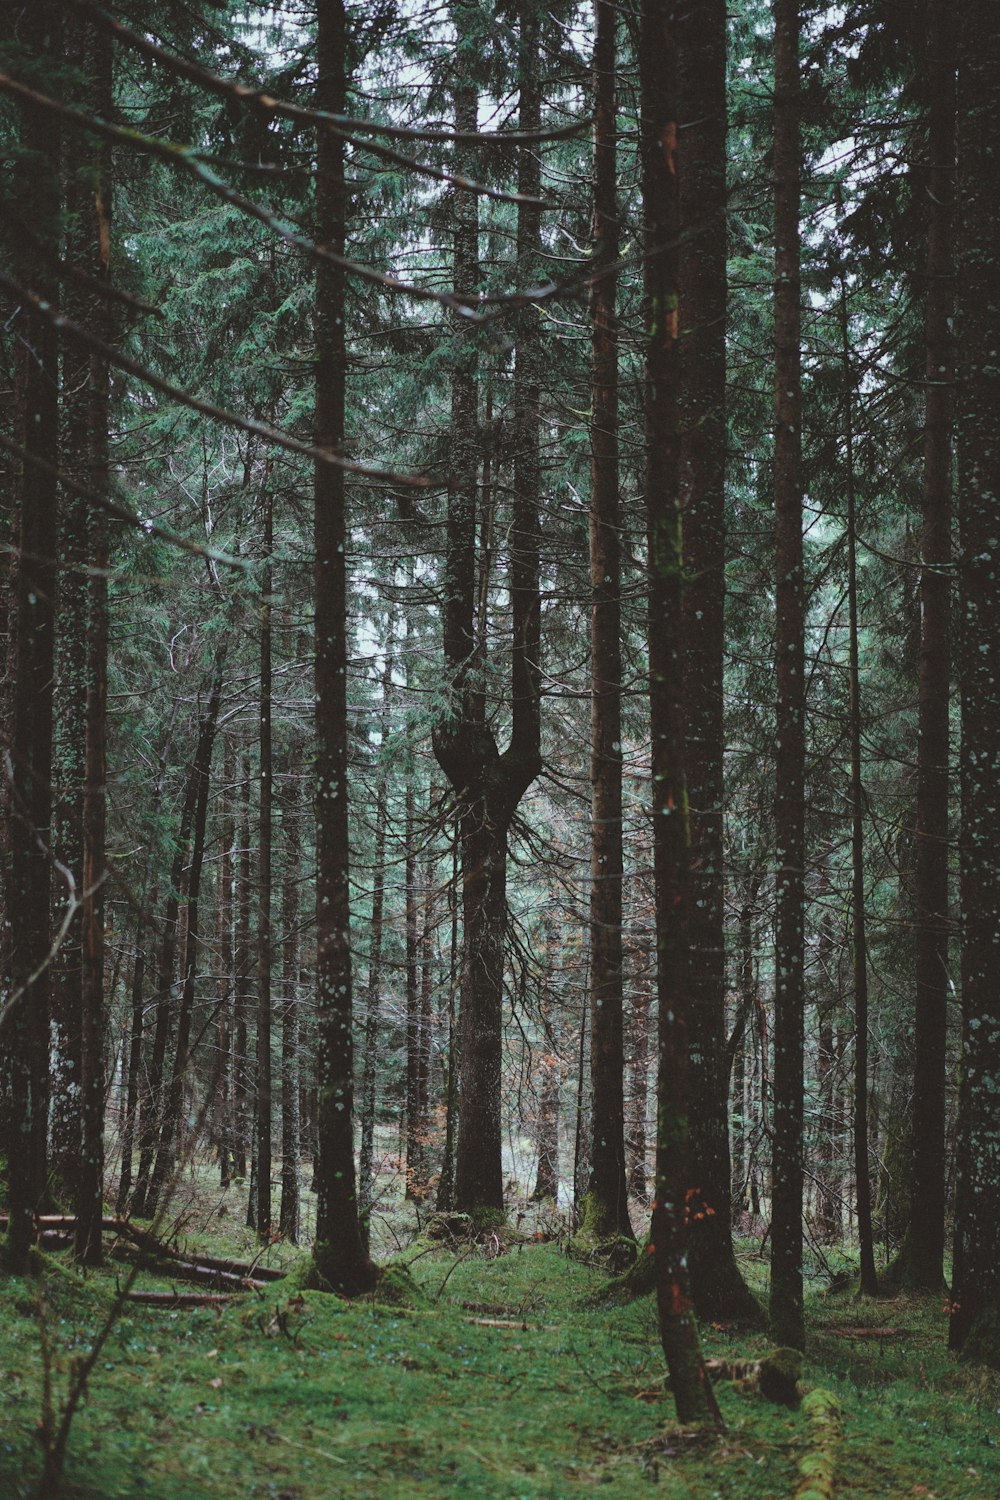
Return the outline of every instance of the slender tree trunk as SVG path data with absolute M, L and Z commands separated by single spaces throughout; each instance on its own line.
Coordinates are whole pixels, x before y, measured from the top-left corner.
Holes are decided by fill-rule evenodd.
M 107 516 L 95 509 L 89 517 L 89 614 L 87 648 L 85 767 L 82 831 L 83 841 L 81 1032 L 81 1149 L 77 1204 L 76 1257 L 85 1264 L 96 1265 L 102 1261 L 102 1237 L 106 1061 L 104 1043 L 106 1020 L 105 982 L 106 784 L 106 735 L 109 623 L 107 578 L 109 555 Z M 110 387 L 108 361 L 95 351 L 90 355 L 88 415 L 89 484 L 100 493 L 108 486 Z M 111 153 L 107 144 L 97 149 L 89 219 L 92 271 L 104 285 L 110 281 Z M 103 27 L 86 28 L 89 71 L 97 114 L 110 117 L 113 93 L 111 39 Z M 109 338 L 108 305 L 100 298 L 94 305 L 98 327 Z
M 364 1223 L 367 1228 L 374 1196 L 375 1172 L 375 1132 L 378 1062 L 378 1040 L 380 1023 L 383 934 L 385 895 L 385 854 L 388 811 L 388 770 L 383 768 L 380 772 L 376 795 L 371 914 L 366 999 L 359 1177 L 359 1199 Z M 391 725 L 390 716 L 393 662 L 393 631 L 390 625 L 382 684 L 381 745 L 386 745 Z
M 726 365 L 727 290 L 726 183 L 727 153 L 726 66 L 726 0 L 696 0 L 678 10 L 679 86 L 682 130 L 680 137 L 680 242 L 678 264 L 680 307 L 680 455 L 686 584 L 684 603 L 685 657 L 684 706 L 691 835 L 690 966 L 691 1180 L 701 1194 L 701 1211 L 691 1223 L 691 1288 L 700 1318 L 757 1320 L 761 1314 L 737 1267 L 732 1248 L 727 1078 L 722 1067 L 726 1057 L 723 834 L 723 672 L 725 579 Z
M 57 507 L 55 478 L 30 462 L 33 456 L 51 464 L 58 456 L 58 346 L 49 322 L 22 311 L 16 375 L 26 457 L 18 482 L 19 540 L 16 599 L 16 668 L 10 765 L 4 770 L 11 777 L 12 853 L 9 902 L 11 989 L 6 1001 L 5 1032 L 12 1129 L 9 1181 L 8 1264 L 16 1274 L 25 1271 L 34 1231 L 33 1217 L 46 1191 L 50 983 L 50 874 L 51 868 L 53 679 L 57 574 Z M 58 134 L 50 117 L 26 103 L 23 107 L 12 197 L 21 204 L 33 238 L 57 253 L 59 211 Z M 59 54 L 61 8 L 44 0 L 26 9 L 21 19 L 21 39 L 37 57 Z M 22 268 L 29 285 L 39 285 L 30 258 Z
M 869 1015 L 868 956 L 864 872 L 864 813 L 861 756 L 861 717 L 857 567 L 857 524 L 855 491 L 852 374 L 850 362 L 850 336 L 846 279 L 841 273 L 840 299 L 845 411 L 845 475 L 847 504 L 848 598 L 849 624 L 849 714 L 850 742 L 852 885 L 851 912 L 855 1039 L 854 1102 L 853 1135 L 860 1267 L 859 1289 L 863 1295 L 876 1296 L 878 1288 L 874 1258 L 869 1140 Z
M 196 770 L 193 765 L 186 787 L 180 823 L 176 840 L 164 915 L 157 980 L 157 998 L 153 1044 L 150 1056 L 140 1118 L 139 1146 L 140 1158 L 132 1209 L 134 1216 L 147 1216 L 149 1183 L 164 1107 L 163 1082 L 173 1020 L 173 995 L 177 964 L 177 948 L 180 895 L 194 815 L 198 787 Z
M 225 1189 L 230 1185 L 233 1173 L 232 1057 L 233 1039 L 234 963 L 233 931 L 235 824 L 232 809 L 231 791 L 235 780 L 235 756 L 228 740 L 224 744 L 222 783 L 219 816 L 219 856 L 216 905 L 217 933 L 216 949 L 217 995 L 216 1043 L 218 1051 L 218 1082 L 214 1112 L 214 1132 L 220 1171 L 220 1188 Z
M 648 969 L 650 954 L 645 944 L 638 955 L 639 970 L 634 979 L 634 995 L 631 1020 L 630 1100 L 626 1134 L 626 1148 L 629 1165 L 627 1180 L 629 1194 L 641 1202 L 648 1200 L 647 1167 L 647 1103 L 649 1076 L 649 1042 L 651 993 Z
M 777 910 L 776 917 L 770 1322 L 773 1338 L 781 1345 L 804 1348 L 802 1268 L 804 980 L 804 767 L 805 763 L 804 590 L 802 527 L 800 292 L 800 157 L 799 0 L 775 0 L 774 209 L 775 249 L 775 454 L 776 620 L 775 657 L 777 716 L 775 821 Z
M 645 405 L 647 537 L 649 582 L 649 651 L 655 902 L 659 1026 L 656 1185 L 651 1227 L 660 1333 L 679 1421 L 721 1420 L 701 1352 L 687 1270 L 688 1216 L 692 1200 L 689 1145 L 688 1026 L 689 1013 L 688 888 L 690 838 L 684 756 L 682 681 L 684 665 L 678 405 L 678 265 L 677 40 L 675 8 L 665 0 L 643 0 L 640 15 L 640 140 L 644 221 Z
M 291 763 L 287 789 L 283 801 L 282 818 L 285 849 L 285 863 L 281 918 L 282 932 L 283 997 L 281 1009 L 282 1046 L 281 1100 L 282 1142 L 281 1194 L 279 1213 L 279 1230 L 290 1243 L 298 1243 L 300 1228 L 300 1196 L 299 1163 L 301 1151 L 300 1092 L 299 906 L 298 891 L 302 830 L 300 824 L 299 766 L 297 759 Z
M 920 597 L 921 601 L 915 898 L 916 911 L 913 1122 L 913 1156 L 910 1221 L 902 1256 L 902 1279 L 913 1288 L 939 1291 L 943 1283 L 945 1227 L 945 1107 L 949 934 L 948 860 L 950 643 L 951 481 L 954 392 L 954 340 L 952 325 L 955 296 L 952 237 L 955 159 L 955 15 L 945 0 L 933 0 L 927 53 L 930 75 L 927 282 L 925 322 L 926 379 Z
M 595 1241 L 633 1236 L 627 1201 L 624 1129 L 624 1082 L 622 896 L 623 867 L 620 595 L 621 581 L 618 470 L 618 335 L 616 307 L 618 244 L 616 86 L 617 0 L 595 0 L 594 95 L 595 103 L 593 252 L 591 293 L 592 373 L 590 560 L 591 586 L 591 877 L 590 920 L 591 990 L 592 1161 L 583 1231 Z
M 409 1202 L 420 1198 L 424 1170 L 419 1101 L 420 1016 L 418 970 L 418 913 L 416 883 L 417 860 L 414 845 L 415 832 L 413 779 L 411 773 L 407 779 L 405 798 L 404 863 L 406 1027 L 405 1170 L 405 1195 Z
M 1000 1052 L 1000 783 L 996 774 L 1000 756 L 1000 577 L 996 531 L 1000 470 L 999 383 L 996 351 L 1000 346 L 1000 304 L 996 291 L 996 205 L 1000 197 L 1000 158 L 995 139 L 1000 97 L 1000 33 L 990 0 L 970 0 L 962 9 L 958 77 L 958 202 L 960 209 L 957 262 L 959 522 L 959 652 L 962 724 L 961 779 L 962 1073 L 960 1087 L 954 1257 L 949 1340 L 952 1348 L 969 1350 L 995 1366 L 1000 1358 L 997 1312 L 1000 1301 Z
M 353 1134 L 353 1001 L 350 929 L 347 745 L 347 677 L 348 655 L 346 500 L 343 469 L 318 460 L 314 467 L 316 812 L 316 984 L 319 1159 L 315 1176 L 318 1199 L 314 1264 L 317 1275 L 336 1290 L 350 1296 L 370 1289 L 376 1274 L 367 1252 L 357 1198 Z M 316 263 L 315 337 L 316 341 L 315 445 L 338 454 L 344 443 L 346 381 L 345 272 L 328 261 Z M 347 112 L 347 27 L 343 0 L 321 0 L 318 6 L 316 106 L 337 115 Z M 343 256 L 347 205 L 343 140 L 320 129 L 317 144 L 315 231 L 318 241 Z
M 251 903 L 252 892 L 251 799 L 249 767 L 243 766 L 243 808 L 240 826 L 238 875 L 236 887 L 234 978 L 233 1116 L 234 1128 L 234 1173 L 238 1180 L 246 1180 L 248 1175 L 248 1156 L 252 1119 L 254 1084 L 249 1065 L 248 1020 L 252 1006 Z
M 262 1242 L 270 1237 L 271 1221 L 272 1093 L 271 1032 L 272 1008 L 271 992 L 272 974 L 271 869 L 273 778 L 272 735 L 272 602 L 273 494 L 265 477 L 263 497 L 263 537 L 264 559 L 261 576 L 259 737 L 260 771 L 258 886 L 257 1111 L 256 1158 L 257 1162 L 256 1231 Z
M 448 1212 L 454 1207 L 454 1166 L 457 1129 L 460 1052 L 460 1033 L 456 1002 L 460 986 L 459 939 L 458 935 L 459 831 L 456 825 L 452 845 L 452 868 L 448 891 L 450 923 L 449 971 L 447 993 L 447 1044 L 445 1068 L 445 1137 L 436 1207 L 439 1212 Z
M 188 875 L 184 953 L 184 974 L 178 1018 L 176 1045 L 170 1083 L 166 1095 L 155 1167 L 152 1174 L 146 1206 L 148 1214 L 155 1216 L 163 1190 L 169 1183 L 175 1169 L 183 1132 L 184 1084 L 192 1053 L 191 1025 L 200 955 L 199 901 L 206 837 L 212 755 L 223 685 L 225 647 L 218 652 L 209 700 L 200 724 L 193 771 L 196 786 L 191 863 Z

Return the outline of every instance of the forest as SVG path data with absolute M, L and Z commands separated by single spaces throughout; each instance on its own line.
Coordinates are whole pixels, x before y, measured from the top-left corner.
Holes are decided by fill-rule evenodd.
M 994 0 L 369 0 L 6 1 L 0 27 L 0 1496 L 547 1497 L 660 1490 L 675 1497 L 994 1496 L 1000 1492 L 1000 508 L 1000 33 Z

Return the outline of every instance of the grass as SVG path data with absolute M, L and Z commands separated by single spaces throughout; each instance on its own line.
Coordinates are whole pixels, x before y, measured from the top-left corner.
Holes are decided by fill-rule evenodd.
M 706 1500 L 794 1495 L 809 1429 L 805 1417 L 725 1385 L 719 1393 L 729 1430 L 721 1440 L 683 1432 L 672 1423 L 651 1298 L 620 1307 L 593 1302 L 603 1276 L 548 1244 L 523 1244 L 489 1260 L 479 1247 L 464 1255 L 415 1243 L 402 1255 L 423 1295 L 410 1309 L 367 1300 L 353 1304 L 277 1284 L 222 1310 L 167 1311 L 128 1306 L 108 1341 L 71 1434 L 64 1494 L 77 1500 L 120 1496 L 186 1500 L 194 1496 L 327 1500 L 331 1497 L 482 1497 L 487 1500 L 542 1500 L 596 1493 L 613 1500 L 643 1493 Z M 843 1407 L 845 1437 L 837 1452 L 837 1494 L 990 1500 L 1000 1492 L 999 1377 L 955 1360 L 944 1347 L 945 1318 L 939 1302 L 903 1298 L 885 1303 L 816 1296 L 811 1300 L 805 1385 L 830 1388 Z M 48 1257 L 39 1283 L 0 1279 L 0 1497 L 32 1496 L 41 1465 L 37 1429 L 42 1406 L 41 1327 L 47 1331 L 59 1390 L 113 1300 L 117 1266 L 81 1278 L 61 1257 Z M 707 1352 L 735 1359 L 758 1356 L 767 1345 L 720 1327 L 705 1330 Z M 241 1254 L 249 1243 L 234 1217 L 212 1211 L 208 1236 L 212 1249 Z M 199 1228 L 192 1205 L 187 1236 Z M 143 1285 L 168 1285 L 144 1274 Z

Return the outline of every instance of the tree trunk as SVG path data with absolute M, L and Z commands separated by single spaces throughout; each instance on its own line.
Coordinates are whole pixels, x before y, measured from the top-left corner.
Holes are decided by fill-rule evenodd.
M 254 1081 L 249 1064 L 248 1019 L 252 1006 L 251 908 L 252 894 L 251 809 L 251 786 L 249 766 L 243 765 L 243 807 L 240 825 L 238 878 L 236 884 L 234 976 L 233 1118 L 234 1174 L 240 1181 L 248 1178 L 248 1154 L 252 1124 Z
M 297 756 L 290 764 L 287 790 L 283 799 L 282 817 L 285 851 L 285 864 L 281 914 L 283 985 L 281 1012 L 282 1044 L 281 1099 L 282 1141 L 281 1193 L 279 1212 L 279 1230 L 290 1243 L 298 1243 L 300 1231 L 300 1196 L 299 1163 L 301 1152 L 300 1088 L 299 908 L 298 889 L 303 830 L 300 821 L 300 764 Z
M 75 1254 L 82 1263 L 95 1266 L 102 1261 L 101 1221 L 103 1212 L 104 1132 L 106 1066 L 104 1044 L 106 1017 L 105 987 L 106 777 L 106 731 L 109 626 L 108 603 L 108 519 L 99 509 L 89 515 L 89 612 L 87 650 L 85 773 L 82 828 L 83 842 L 81 1029 L 81 1141 Z M 102 494 L 108 484 L 110 387 L 108 362 L 94 350 L 89 360 L 88 447 L 90 486 Z M 104 285 L 110 280 L 111 151 L 106 143 L 95 151 L 93 197 L 88 214 L 91 270 Z M 88 26 L 85 33 L 94 107 L 99 115 L 110 118 L 113 96 L 111 39 L 103 28 Z M 111 333 L 105 301 L 95 300 L 96 325 L 106 337 Z
M 592 1137 L 591 1171 L 583 1229 L 593 1241 L 633 1236 L 627 1201 L 624 1126 L 622 731 L 621 716 L 622 659 L 620 633 L 621 562 L 618 478 L 618 335 L 616 307 L 618 246 L 616 80 L 617 0 L 596 0 L 593 73 L 595 110 L 594 157 L 593 267 L 591 284 L 592 374 L 590 557 L 591 597 L 591 894 L 590 898 Z
M 962 726 L 961 781 L 962 1070 L 960 1087 L 954 1264 L 949 1342 L 953 1349 L 975 1349 L 978 1357 L 996 1365 L 1000 1355 L 997 1309 L 1000 1301 L 1000 1121 L 1000 985 L 1000 782 L 995 771 L 1000 760 L 1000 578 L 996 529 L 1000 473 L 997 349 L 1000 345 L 1000 304 L 996 291 L 996 205 L 1000 196 L 1000 156 L 995 143 L 995 125 L 1000 104 L 1000 33 L 990 0 L 969 0 L 962 12 L 959 51 L 958 138 L 959 179 L 956 200 L 961 207 L 957 262 L 959 521 L 959 650 Z
M 944 0 L 933 0 L 927 54 L 930 86 L 927 272 L 925 319 L 926 379 L 920 597 L 921 601 L 915 898 L 916 915 L 915 962 L 914 1069 L 912 1128 L 913 1155 L 910 1224 L 902 1252 L 901 1277 L 909 1287 L 937 1292 L 942 1288 L 945 1233 L 945 1104 L 947 1017 L 950 987 L 948 963 L 949 915 L 948 879 L 949 733 L 951 581 L 951 481 L 954 390 L 954 341 L 952 326 L 955 292 L 952 239 L 955 159 L 955 16 Z
M 376 796 L 371 908 L 366 999 L 361 1117 L 361 1143 L 359 1169 L 359 1198 L 363 1221 L 367 1229 L 374 1197 L 375 1173 L 375 1135 L 384 915 L 385 899 L 385 854 L 388 811 L 388 769 L 383 767 L 379 772 Z M 381 747 L 384 752 L 391 726 L 391 706 L 394 639 L 393 622 L 390 623 L 382 682 L 382 704 L 380 724 Z
M 186 787 L 180 823 L 176 840 L 164 915 L 157 980 L 157 996 L 154 1035 L 141 1108 L 139 1137 L 140 1161 L 132 1207 L 133 1216 L 146 1217 L 149 1182 L 164 1107 L 163 1082 L 173 1020 L 173 994 L 177 963 L 178 922 L 181 887 L 185 868 L 198 788 L 196 771 L 193 765 Z
M 448 703 L 433 732 L 435 754 L 458 798 L 462 861 L 463 928 L 460 1101 L 455 1173 L 455 1207 L 483 1226 L 503 1216 L 500 1097 L 506 909 L 507 834 L 517 805 L 540 769 L 540 630 L 538 500 L 538 360 L 534 320 L 522 314 L 517 321 L 514 376 L 514 500 L 509 542 L 512 628 L 510 742 L 501 755 L 486 716 L 481 679 L 485 641 L 475 633 L 476 576 L 475 557 L 478 421 L 475 350 L 468 335 L 452 377 L 452 433 L 445 576 L 444 653 L 449 680 Z M 457 294 L 472 297 L 478 276 L 478 217 L 475 196 L 468 190 L 455 193 L 454 271 Z M 522 12 L 518 57 L 522 118 L 533 118 L 538 58 L 530 16 Z M 518 276 L 525 283 L 534 268 L 538 239 L 538 209 L 532 203 L 518 204 Z M 476 134 L 478 89 L 465 81 L 455 88 L 455 125 L 462 135 Z M 530 146 L 519 149 L 519 186 L 535 181 L 537 166 Z M 468 11 L 456 7 L 453 19 L 469 50 L 476 44 Z M 472 176 L 469 149 L 464 145 L 455 157 L 460 176 Z
M 800 292 L 800 108 L 798 0 L 775 0 L 774 199 L 775 265 L 775 456 L 774 461 L 776 576 L 775 668 L 777 697 L 776 786 L 775 802 L 776 892 L 773 1151 L 772 1166 L 770 1319 L 772 1336 L 779 1345 L 804 1348 L 802 1265 L 804 976 L 804 767 L 805 763 L 804 590 L 802 530 Z
M 146 1213 L 155 1217 L 163 1189 L 168 1188 L 175 1169 L 182 1135 L 184 1084 L 192 1053 L 191 1025 L 200 955 L 199 900 L 206 836 L 212 755 L 222 693 L 225 645 L 218 650 L 209 700 L 201 721 L 192 774 L 196 786 L 191 863 L 188 875 L 186 910 L 186 934 L 184 946 L 184 974 L 178 1018 L 176 1046 L 170 1083 L 166 1094 L 156 1161 L 146 1202 Z
M 272 1000 L 271 859 L 273 780 L 272 733 L 272 596 L 273 496 L 266 476 L 263 485 L 263 537 L 264 559 L 261 574 L 259 737 L 260 770 L 258 883 L 257 1070 L 256 1160 L 257 1166 L 255 1227 L 260 1241 L 267 1242 L 271 1228 L 272 1085 L 271 1040 Z
M 422 1127 L 419 1103 L 420 1027 L 420 1008 L 418 966 L 418 909 L 417 905 L 413 775 L 411 771 L 407 777 L 405 796 L 404 864 L 406 1031 L 405 1168 L 405 1198 L 410 1201 L 421 1199 L 424 1170 Z
M 353 1066 L 347 748 L 347 693 L 348 645 L 345 471 L 318 460 L 314 467 L 315 613 L 316 1006 L 318 1029 L 317 1083 L 319 1156 L 315 1178 L 318 1201 L 313 1263 L 321 1280 L 343 1294 L 354 1295 L 372 1288 L 376 1274 L 367 1252 L 357 1200 L 353 1134 Z M 340 453 L 344 443 L 346 379 L 345 272 L 327 260 L 316 263 L 315 341 L 315 445 L 328 452 Z M 317 143 L 315 233 L 317 240 L 341 256 L 344 252 L 347 197 L 343 140 L 320 128 Z M 347 27 L 343 0 L 320 0 L 318 10 L 316 107 L 337 114 L 346 113 Z
M 649 583 L 649 651 L 655 907 L 659 1020 L 657 1094 L 656 1188 L 651 1227 L 660 1333 L 679 1421 L 721 1420 L 702 1356 L 687 1274 L 688 1221 L 693 1202 L 689 1147 L 688 1028 L 689 1009 L 688 888 L 690 841 L 685 771 L 682 690 L 684 661 L 678 407 L 678 269 L 677 40 L 673 7 L 664 0 L 643 0 L 640 23 L 640 140 L 644 221 L 645 409 L 647 538 Z
M 19 551 L 17 575 L 16 662 L 10 766 L 12 855 L 9 906 L 11 983 L 6 1005 L 5 1043 L 11 1100 L 10 1208 L 8 1262 L 15 1274 L 26 1270 L 35 1214 L 46 1192 L 50 984 L 50 881 L 51 859 L 53 680 L 57 570 L 57 507 L 55 477 L 30 462 L 34 456 L 51 465 L 58 456 L 58 348 L 54 328 L 43 318 L 21 311 L 16 376 L 26 458 L 18 481 Z M 59 244 L 58 134 L 50 117 L 26 102 L 21 109 L 21 132 L 14 170 L 13 198 L 22 205 L 32 238 L 50 247 L 54 258 Z M 35 56 L 60 55 L 60 7 L 44 1 L 26 9 L 21 18 L 21 39 Z M 28 284 L 39 286 L 31 260 L 22 267 Z
M 849 732 L 850 746 L 852 885 L 851 910 L 855 1040 L 853 1136 L 860 1266 L 859 1292 L 874 1297 L 878 1289 L 874 1259 L 869 1141 L 869 1003 L 864 868 L 864 813 L 861 756 L 861 719 L 857 569 L 857 524 L 854 470 L 853 379 L 850 362 L 850 338 L 846 278 L 841 272 L 840 299 L 845 412 L 845 474 L 847 506 L 849 649 Z
M 684 704 L 689 807 L 691 824 L 689 932 L 690 952 L 691 1181 L 702 1197 L 702 1212 L 691 1225 L 691 1289 L 701 1319 L 760 1319 L 759 1307 L 742 1280 L 732 1249 L 728 1113 L 729 1081 L 723 1066 L 726 1057 L 723 834 L 724 753 L 723 690 L 725 578 L 726 368 L 727 289 L 726 182 L 727 148 L 725 0 L 696 0 L 677 11 L 681 124 L 679 288 L 680 308 L 680 465 L 686 583 L 684 602 L 685 659 Z

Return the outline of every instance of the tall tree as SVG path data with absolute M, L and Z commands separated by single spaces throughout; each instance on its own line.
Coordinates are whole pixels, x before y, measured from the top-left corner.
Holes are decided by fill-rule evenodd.
M 474 335 L 459 338 L 452 381 L 452 420 L 444 597 L 444 657 L 449 680 L 447 709 L 434 728 L 434 752 L 459 800 L 463 923 L 459 1113 L 455 1174 L 455 1208 L 484 1223 L 503 1214 L 500 1095 L 508 832 L 521 798 L 540 770 L 540 621 L 538 503 L 538 360 L 532 323 L 521 315 L 516 331 L 514 374 L 514 494 L 510 532 L 511 660 L 511 738 L 502 753 L 487 717 L 482 677 L 485 642 L 476 632 L 476 509 L 478 466 L 478 407 Z M 462 69 L 454 89 L 455 128 L 464 143 L 476 135 L 478 89 L 469 81 L 484 19 L 475 5 L 456 4 L 452 15 L 458 38 L 456 57 Z M 478 278 L 478 208 L 473 191 L 460 187 L 455 191 L 454 264 L 456 294 L 473 302 Z M 537 157 L 531 145 L 519 147 L 518 277 L 526 277 L 538 251 Z M 535 9 L 527 5 L 521 12 L 518 57 L 521 121 L 529 132 L 538 117 L 537 46 L 530 46 Z M 458 178 L 471 178 L 473 161 L 466 143 L 455 160 Z
M 356 1186 L 353 1132 L 353 1001 L 350 920 L 347 738 L 347 683 L 348 641 L 345 473 L 341 466 L 317 458 L 314 467 L 315 618 L 316 998 L 318 1034 L 317 1079 L 318 1160 L 316 1167 L 317 1216 L 313 1261 L 319 1279 L 349 1296 L 370 1289 L 376 1276 L 363 1236 Z M 322 258 L 316 264 L 315 343 L 315 447 L 338 456 L 344 444 L 346 384 L 345 273 L 341 265 Z M 343 139 L 320 125 L 317 139 L 315 238 L 339 257 L 344 257 L 347 204 Z M 316 107 L 333 114 L 347 113 L 347 28 L 343 0 L 318 0 Z
M 929 95 L 925 320 L 925 416 L 921 538 L 919 720 L 915 870 L 915 966 L 913 1154 L 910 1218 L 901 1271 L 907 1285 L 938 1291 L 942 1285 L 945 1238 L 945 1100 L 947 1021 L 949 997 L 949 720 L 951 580 L 951 494 L 954 358 L 953 314 L 955 293 L 953 257 L 956 26 L 952 9 L 941 0 L 932 0 L 926 51 Z
M 49 1039 L 53 680 L 57 575 L 57 489 L 53 462 L 58 456 L 58 342 L 51 321 L 25 308 L 20 314 L 16 377 L 23 459 L 17 490 L 18 532 L 15 681 L 10 762 L 12 843 L 8 920 L 10 932 L 10 985 L 3 1014 L 12 1121 L 9 1191 L 10 1209 L 8 1259 L 11 1270 L 23 1273 L 34 1234 L 33 1215 L 41 1208 L 46 1189 Z M 14 168 L 22 214 L 23 273 L 28 285 L 40 285 L 32 244 L 43 248 L 41 284 L 45 290 L 60 244 L 59 136 L 51 118 L 32 102 L 24 101 Z M 45 1 L 25 8 L 19 17 L 20 39 L 34 60 L 59 55 L 62 35 L 60 7 Z
M 782 1345 L 804 1347 L 802 1267 L 804 977 L 804 778 L 805 756 L 804 591 L 802 526 L 800 200 L 801 125 L 798 0 L 774 0 L 774 232 L 775 410 L 774 451 L 776 606 L 775 661 L 777 704 L 775 823 L 777 903 L 775 945 L 774 1088 L 770 1318 L 773 1337 Z
M 869 1297 L 878 1291 L 874 1259 L 869 1134 L 869 1009 L 867 916 L 865 896 L 864 793 L 862 770 L 862 729 L 857 548 L 858 534 L 856 494 L 853 372 L 851 364 L 849 306 L 846 273 L 841 266 L 839 291 L 842 347 L 844 422 L 844 472 L 847 508 L 846 523 L 847 551 L 849 722 L 851 806 L 851 936 L 855 1031 L 854 1100 L 853 1122 L 856 1214 L 859 1249 L 859 1291 Z
M 958 202 L 960 209 L 957 252 L 959 527 L 959 660 L 962 722 L 961 795 L 962 1052 L 954 1256 L 949 1342 L 954 1349 L 975 1347 L 993 1363 L 998 1357 L 997 1310 L 1000 1300 L 1000 1096 L 1000 985 L 1000 779 L 996 776 L 1000 757 L 1000 577 L 996 531 L 997 497 L 1000 492 L 1000 369 L 995 351 L 1000 347 L 1000 310 L 995 281 L 996 204 L 1000 193 L 1000 156 L 993 141 L 1000 98 L 1000 32 L 990 0 L 969 0 L 961 16 L 958 81 Z
M 272 606 L 273 494 L 267 472 L 263 482 L 263 542 L 264 556 L 261 574 L 259 734 L 260 773 L 258 884 L 257 1124 L 256 1138 L 257 1186 L 255 1226 L 259 1239 L 267 1241 L 271 1228 L 272 1066 L 271 1059 L 272 979 L 271 860 L 273 792 L 272 715 Z
M 691 1231 L 691 1278 L 696 1307 L 701 1318 L 758 1318 L 759 1310 L 736 1267 L 731 1234 L 727 1048 L 725 1030 L 723 811 L 724 783 L 723 676 L 725 617 L 726 342 L 727 322 L 727 209 L 726 0 L 698 0 L 678 11 L 679 96 L 681 113 L 678 282 L 680 303 L 679 388 L 681 433 L 679 461 L 684 540 L 684 711 L 691 834 L 689 932 L 690 945 L 691 1181 L 701 1200 Z
M 592 282 L 591 287 L 592 373 L 590 552 L 591 594 L 591 896 L 590 900 L 592 1135 L 591 1171 L 584 1229 L 594 1239 L 633 1238 L 626 1188 L 624 1120 L 622 729 L 621 556 L 618 457 L 618 333 L 616 300 L 619 224 L 617 197 L 616 38 L 618 11 L 616 0 L 595 0 L 594 83 L 594 181 Z
M 76 1196 L 76 1255 L 84 1264 L 97 1265 L 102 1259 L 101 1223 L 103 1212 L 106 1005 L 105 998 L 105 948 L 107 699 L 109 631 L 108 582 L 109 541 L 107 516 L 95 507 L 89 518 L 89 550 L 85 757 L 83 808 L 81 1039 L 81 1125 L 80 1164 Z M 86 212 L 89 270 L 103 294 L 110 282 L 112 184 L 110 147 L 104 142 L 94 153 Z M 102 495 L 108 480 L 110 398 L 109 367 L 106 357 L 95 348 L 88 359 L 87 484 Z M 111 39 L 105 29 L 89 25 L 83 28 L 84 57 L 92 84 L 94 111 L 107 117 L 113 110 L 113 60 Z M 100 294 L 95 299 L 96 326 L 105 337 L 110 333 L 107 298 Z
M 679 1421 L 721 1420 L 703 1361 L 689 1284 L 687 1252 L 693 1197 L 690 1173 L 688 1040 L 690 1008 L 689 899 L 690 832 L 684 759 L 683 696 L 683 562 L 680 500 L 678 250 L 679 226 L 677 13 L 670 0 L 643 0 L 640 18 L 640 138 L 644 224 L 645 412 L 647 537 L 649 598 L 648 647 L 649 653 L 657 987 L 659 1014 L 655 1199 L 651 1226 L 660 1332 Z

